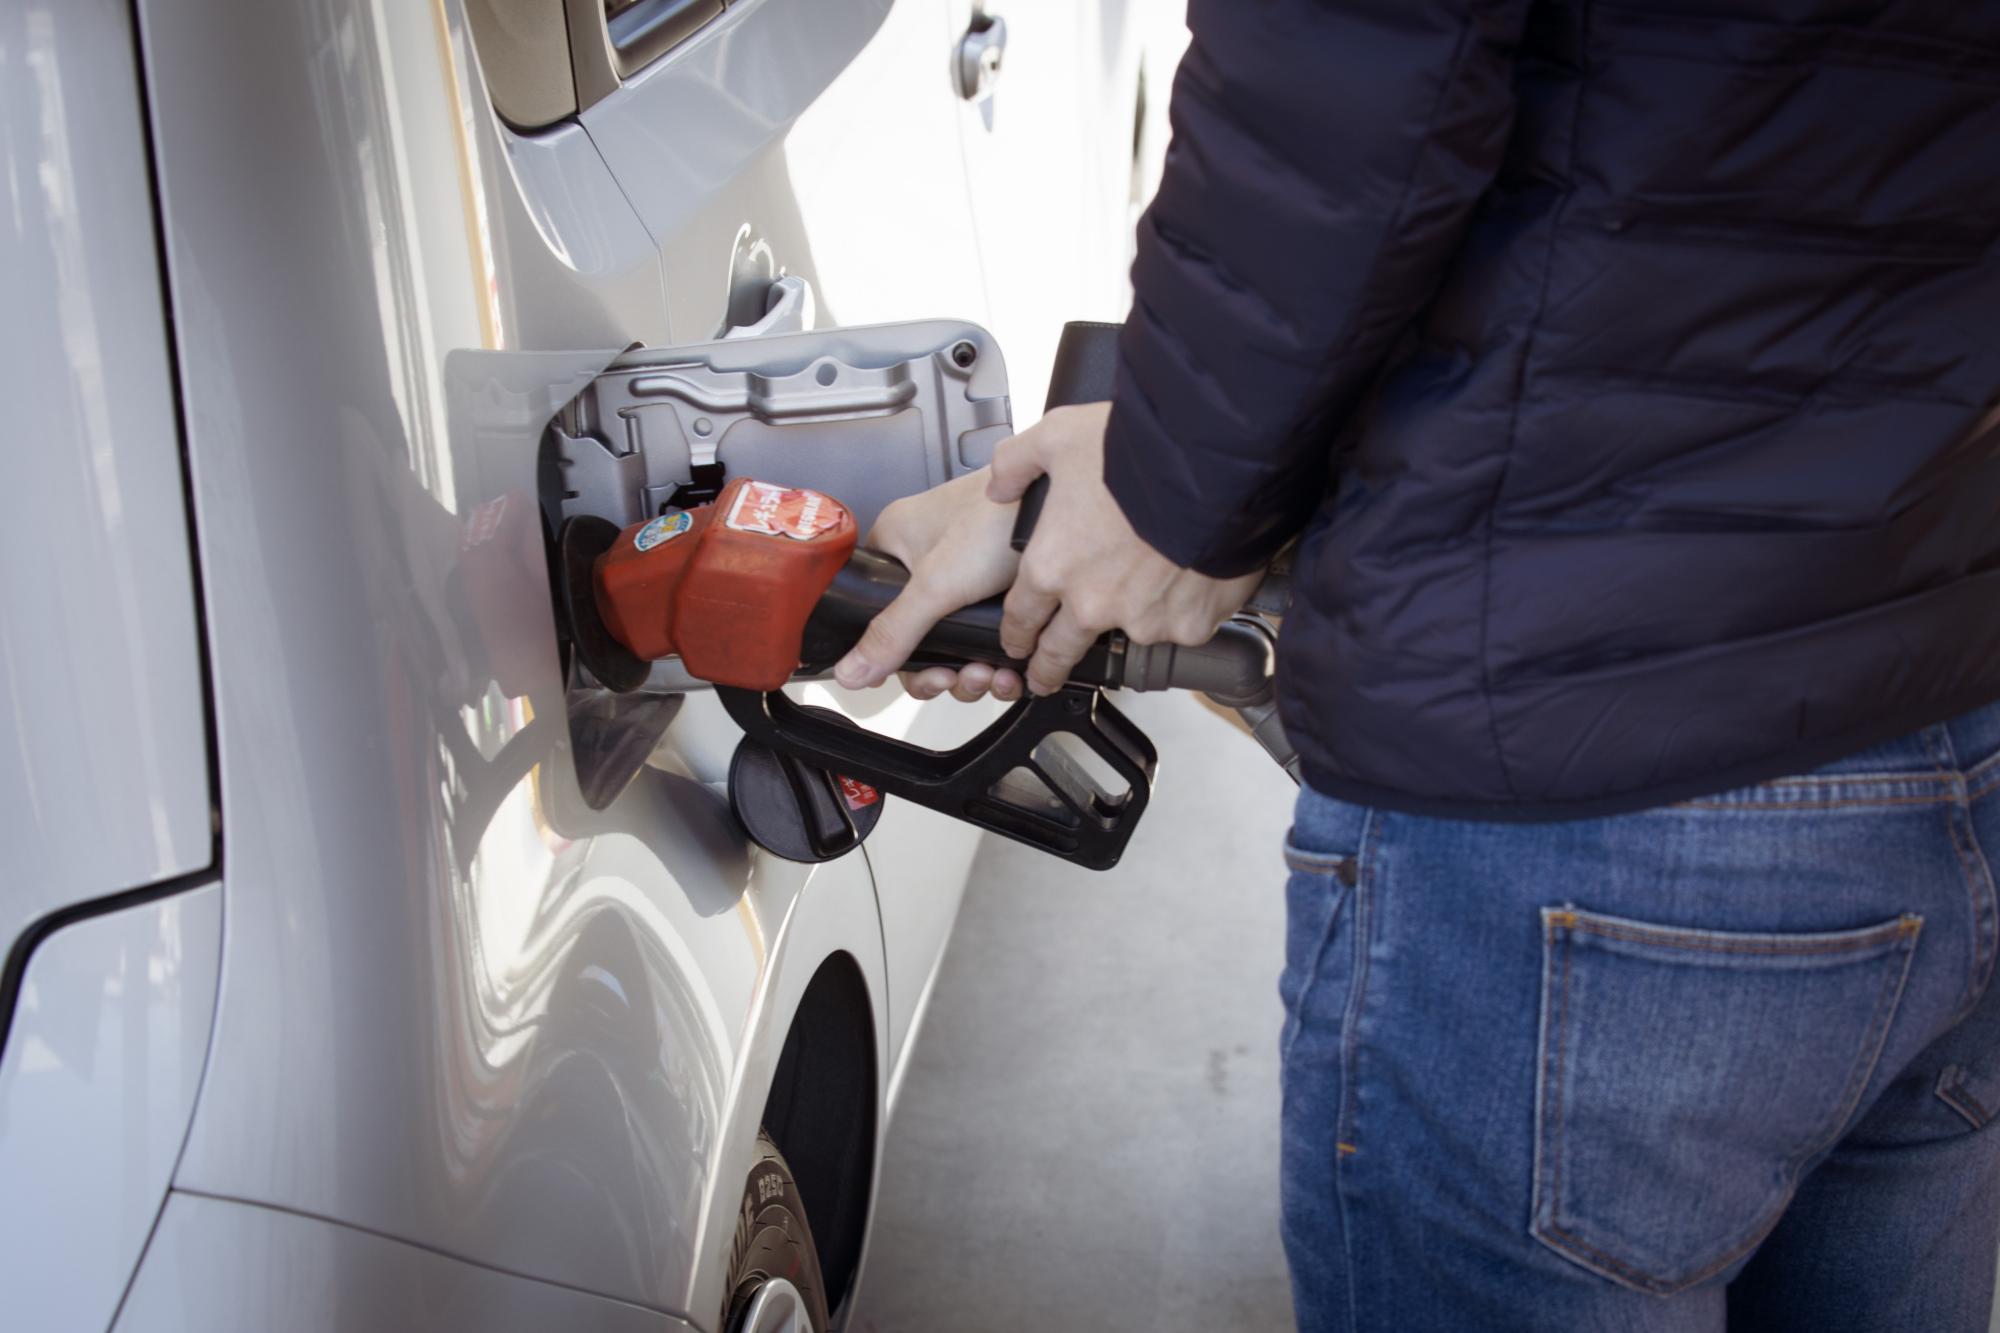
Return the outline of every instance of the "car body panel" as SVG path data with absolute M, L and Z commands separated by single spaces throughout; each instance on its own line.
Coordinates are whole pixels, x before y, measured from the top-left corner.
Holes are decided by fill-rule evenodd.
M 0 212 L 0 395 L 9 408 L 10 476 L 0 495 L 0 774 L 0 836 L 7 868 L 0 876 L 0 959 L 34 922 L 81 902 L 203 869 L 213 858 L 205 709 L 184 489 L 130 14 L 116 0 L 48 1 L 0 9 L 0 176 L 12 182 L 11 207 Z
M 763 272 L 800 274 L 815 286 L 820 324 L 868 325 L 924 317 L 982 318 L 987 303 L 966 196 L 962 154 L 956 139 L 957 104 L 945 76 L 951 33 L 944 5 L 881 0 L 750 0 L 733 6 L 700 37 L 655 64 L 580 118 L 662 250 L 675 342 L 700 342 L 724 327 L 730 286 L 717 278 L 714 255 L 737 248 L 760 257 Z
M 488 103 L 461 0 L 240 5 L 224 0 L 137 0 L 156 197 L 125 211 L 165 264 L 143 284 L 161 380 L 171 346 L 194 533 L 150 547 L 150 567 L 198 568 L 216 768 L 183 773 L 205 842 L 149 864 L 198 871 L 224 852 L 221 883 L 194 891 L 221 916 L 221 965 L 206 1066 L 167 1204 L 132 1287 L 121 1328 L 427 1327 L 467 1309 L 541 1312 L 561 1327 L 715 1327 L 743 1183 L 783 1045 L 823 964 L 850 959 L 870 1004 L 875 1139 L 979 841 L 969 826 L 895 803 L 866 852 L 813 869 L 753 848 L 727 808 L 726 767 L 740 733 L 709 693 L 687 695 L 633 782 L 596 809 L 579 792 L 537 492 L 544 426 L 624 348 L 699 341 L 755 318 L 766 284 L 782 272 L 811 279 L 823 326 L 987 314 L 957 101 L 946 73 L 962 15 L 937 0 L 745 0 L 572 121 L 529 136 L 507 128 Z M 801 683 L 793 691 L 874 727 L 933 744 L 976 728 L 983 710 Z M 744 131 L 682 152 L 643 122 L 663 112 Z M 102 75 L 103 49 L 59 52 L 67 88 Z M 196 654 L 193 709 L 155 698 L 143 706 L 205 724 Z M 120 169 L 143 183 L 147 162 L 127 148 Z M 221 850 L 213 842 L 210 789 L 220 793 Z
M 689 1333 L 691 1325 L 654 1311 L 489 1268 L 323 1220 L 230 1201 L 178 1193 L 168 1202 L 147 1260 L 115 1325 L 117 1333 L 347 1333 L 425 1333 L 461 1329 L 493 1333 L 539 1333 L 551 1329 L 588 1329 L 605 1333 Z
M 0 1069 L 0 1278 L 10 1326 L 50 1333 L 107 1328 L 159 1210 L 183 1142 L 204 1062 L 220 968 L 221 890 L 212 884 L 83 919 L 53 932 L 37 947 L 23 977 L 21 997 Z
M 764 1094 L 750 1084 L 760 999 L 789 982 L 779 941 L 796 909 L 828 916 L 817 936 L 857 958 L 875 993 L 886 993 L 877 910 L 863 859 L 808 870 L 751 852 L 715 785 L 712 749 L 667 750 L 603 813 L 577 800 L 537 511 L 535 461 L 544 423 L 623 344 L 666 340 L 656 250 L 630 217 L 587 216 L 613 198 L 601 185 L 527 195 L 549 180 L 590 178 L 593 150 L 573 126 L 554 133 L 576 150 L 562 174 L 520 166 L 548 150 L 514 144 L 472 94 L 476 69 L 455 7 L 238 7 L 201 0 L 163 0 L 144 9 L 166 222 L 201 545 L 217 653 L 214 682 L 228 839 L 227 963 L 212 1060 L 178 1185 L 341 1221 L 497 1267 L 678 1313 L 695 1287 L 711 1209 L 732 1212 Z M 697 699 L 673 725 L 675 739 L 722 734 L 720 711 Z
M 965 156 L 972 210 L 990 300 L 989 319 L 1015 367 L 1016 427 L 1030 426 L 1040 415 L 1062 322 L 1045 318 L 1042 293 L 1052 289 L 1067 294 L 1066 319 L 1117 321 L 1129 306 L 1130 227 L 1126 215 L 1130 184 L 1139 51 L 1128 0 L 1093 5 L 1061 0 L 998 0 L 984 7 L 1005 19 L 1008 34 L 1002 67 L 989 98 L 956 119 Z M 970 11 L 970 0 L 950 0 L 954 9 Z M 1078 133 L 1077 126 L 1092 126 L 1100 132 Z
M 667 1262 L 632 1292 L 630 1246 L 650 1241 L 700 1182 L 737 1025 L 703 1003 L 718 988 L 747 1004 L 746 969 L 727 942 L 702 950 L 728 974 L 709 984 L 652 943 L 745 932 L 731 906 L 701 914 L 671 870 L 607 828 L 607 848 L 561 835 L 542 802 L 561 774 L 561 694 L 532 495 L 539 427 L 588 372 L 628 340 L 664 336 L 656 254 L 627 211 L 589 214 L 616 190 L 548 191 L 530 205 L 496 138 L 463 130 L 470 99 L 432 13 L 419 9 L 159 6 L 146 9 L 167 229 L 199 512 L 218 653 L 215 687 L 229 843 L 229 962 L 211 1072 L 180 1179 L 188 1187 L 328 1216 L 505 1266 L 539 1251 L 541 1272 L 654 1299 L 686 1279 Z M 560 1176 L 570 1149 L 597 1229 L 569 1232 L 584 1204 L 520 1210 L 512 1191 L 542 1168 Z M 592 987 L 631 1001 L 652 1048 L 599 1031 Z M 537 344 L 588 351 L 523 368 L 494 347 Z M 628 1085 L 648 1118 L 605 1125 Z M 565 135 L 586 180 L 595 150 L 573 129 Z M 608 1227 L 626 1227 L 620 1246 L 577 1258 Z M 594 247 L 550 245 L 560 235 L 592 237 Z

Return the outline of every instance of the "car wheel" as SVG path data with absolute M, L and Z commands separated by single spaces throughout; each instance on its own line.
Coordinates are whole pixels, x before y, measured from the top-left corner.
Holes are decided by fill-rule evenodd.
M 748 1173 L 731 1254 L 721 1326 L 728 1333 L 826 1333 L 828 1317 L 820 1268 L 800 1192 L 781 1153 L 767 1134 L 760 1130 L 754 1160 Z

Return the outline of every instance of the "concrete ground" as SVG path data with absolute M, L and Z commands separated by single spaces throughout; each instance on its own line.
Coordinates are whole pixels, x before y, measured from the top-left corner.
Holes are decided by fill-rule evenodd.
M 1276 1217 L 1278 974 L 1282 964 L 1283 868 L 1280 848 L 1295 788 L 1253 742 L 1185 697 L 1140 696 L 1118 703 L 1153 737 L 1162 757 L 1153 803 L 1118 869 L 1099 875 L 994 838 L 983 850 L 896 1109 L 864 1289 L 851 1330 L 862 1333 L 1016 1333 L 1020 1330 L 1280 1333 L 1293 1327 Z

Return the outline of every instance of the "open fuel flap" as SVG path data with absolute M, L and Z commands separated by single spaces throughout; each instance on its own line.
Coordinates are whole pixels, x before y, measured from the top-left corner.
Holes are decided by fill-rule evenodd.
M 1092 869 L 1116 865 L 1148 801 L 1158 758 L 1149 740 L 1104 697 L 1109 689 L 1198 689 L 1238 710 L 1281 764 L 1290 759 L 1271 706 L 1276 614 L 1283 612 L 1281 583 L 1201 646 L 1141 645 L 1109 632 L 1093 644 L 1057 694 L 1020 699 L 976 736 L 951 750 L 929 750 L 786 697 L 786 683 L 827 671 L 909 579 L 899 562 L 857 544 L 886 505 L 983 466 L 1012 428 L 1003 362 L 987 333 L 967 322 L 933 321 L 811 333 L 775 333 L 623 355 L 550 424 L 541 468 L 579 784 L 592 805 L 609 802 L 645 761 L 687 691 L 712 688 L 744 736 L 730 768 L 731 807 L 752 841 L 788 859 L 819 862 L 851 851 L 871 830 L 888 795 L 913 802 Z M 1110 396 L 1117 326 L 1073 323 L 1065 328 L 1050 378 L 1051 408 Z M 917 646 L 911 665 L 983 663 L 1021 668 L 1000 645 L 1000 598 L 949 614 Z M 1041 506 L 1035 490 L 1021 506 L 1014 544 L 1023 546 Z
M 1004 363 L 989 333 L 959 320 L 925 322 L 738 338 L 667 349 L 635 349 L 617 360 L 552 423 L 545 462 L 553 469 L 544 492 L 552 522 L 586 513 L 624 527 L 663 512 L 714 499 L 727 476 L 754 476 L 839 496 L 865 531 L 886 504 L 982 466 L 1012 429 Z
M 763 332 L 783 320 L 769 318 L 717 340 L 669 348 L 634 348 L 617 359 L 551 421 L 542 443 L 538 472 L 541 508 L 552 538 L 573 518 L 601 519 L 614 530 L 713 500 L 730 477 L 752 477 L 838 496 L 864 533 L 887 503 L 983 466 L 1012 430 L 1005 363 L 990 333 L 966 321 L 940 320 L 799 332 Z M 575 617 L 560 616 L 559 633 L 579 788 L 594 809 L 609 804 L 643 765 L 690 689 L 707 689 L 674 659 L 651 663 L 640 681 L 598 679 L 575 651 Z M 811 298 L 809 291 L 782 290 L 789 277 L 772 288 L 774 315 Z M 556 605 L 565 601 L 557 569 Z

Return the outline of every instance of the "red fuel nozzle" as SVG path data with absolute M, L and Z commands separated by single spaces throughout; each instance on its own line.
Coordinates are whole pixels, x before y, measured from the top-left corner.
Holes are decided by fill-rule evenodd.
M 624 529 L 594 564 L 592 581 L 597 610 L 610 634 L 640 659 L 654 660 L 677 653 L 691 675 L 715 683 L 765 691 L 779 689 L 798 670 L 806 621 L 834 578 L 853 553 L 859 535 L 853 516 L 841 503 L 818 492 L 740 478 L 730 482 L 714 503 L 692 510 L 678 510 Z
M 901 593 L 910 575 L 898 561 L 857 546 L 857 524 L 843 504 L 818 492 L 738 478 L 711 505 L 670 512 L 619 531 L 600 518 L 571 518 L 558 540 L 559 583 L 573 644 L 595 680 L 616 691 L 636 689 L 646 678 L 648 662 L 678 654 L 687 675 L 716 685 L 774 691 L 800 671 L 828 668 L 859 640 L 869 622 Z M 1069 683 L 1085 687 L 1182 688 L 1205 691 L 1238 707 L 1269 700 L 1272 643 L 1269 630 L 1231 621 L 1207 646 L 1131 645 L 1118 633 L 1102 636 L 1071 669 Z M 995 596 L 939 619 L 912 653 L 908 668 L 981 662 L 1021 669 L 1000 644 L 1004 600 Z
M 1269 631 L 1231 623 L 1205 647 L 1136 646 L 1115 633 L 1099 638 L 1055 695 L 1019 700 L 972 739 L 944 752 L 860 728 L 836 712 L 797 705 L 781 689 L 797 672 L 822 670 L 836 661 L 907 584 L 908 570 L 885 554 L 857 548 L 857 522 L 843 504 L 818 492 L 738 478 L 711 504 L 618 529 L 602 517 L 572 516 L 557 534 L 554 572 L 571 648 L 594 682 L 616 693 L 637 690 L 648 680 L 647 662 L 678 654 L 687 676 L 715 684 L 724 708 L 746 733 L 731 767 L 731 806 L 754 841 L 780 855 L 817 862 L 852 849 L 873 825 L 883 796 L 892 794 L 1089 867 L 1115 864 L 1146 804 L 1157 759 L 1151 743 L 1101 695 L 1105 687 L 1194 688 L 1250 700 L 1253 685 L 1268 691 L 1272 642 Z M 999 641 L 1004 604 L 997 596 L 946 616 L 923 638 L 907 666 L 981 661 L 1018 668 Z M 1096 768 L 1072 756 L 1078 746 L 1102 761 Z

